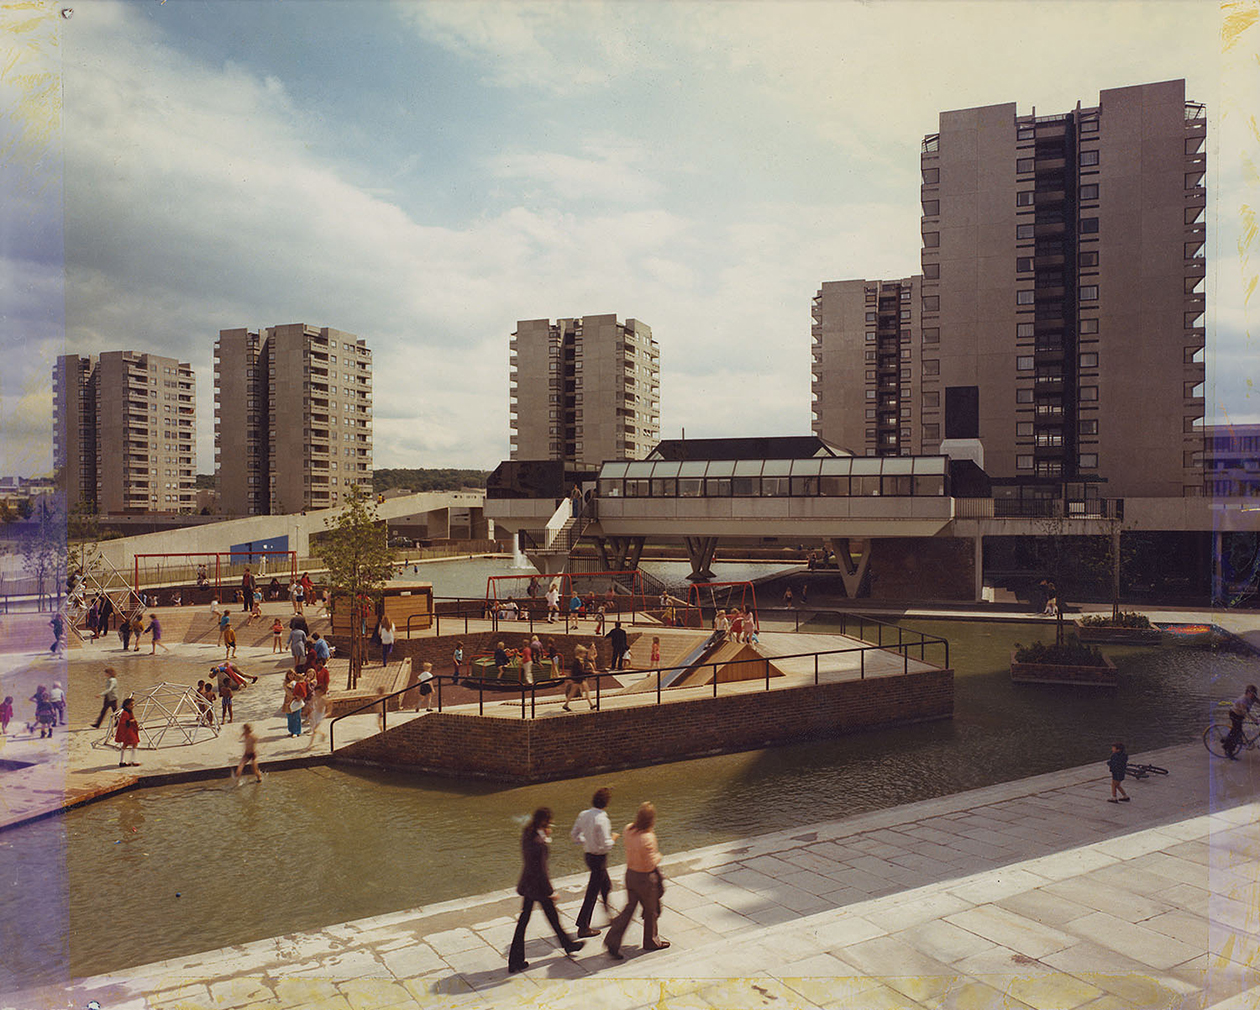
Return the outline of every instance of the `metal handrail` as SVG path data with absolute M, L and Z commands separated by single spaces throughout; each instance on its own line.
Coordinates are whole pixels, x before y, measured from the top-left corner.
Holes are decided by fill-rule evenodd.
M 902 675 L 908 675 L 910 652 L 917 646 L 919 650 L 919 661 L 926 663 L 925 652 L 928 645 L 943 645 L 945 662 L 939 669 L 948 669 L 949 644 L 946 639 L 917 632 L 918 641 L 904 641 L 900 626 L 888 625 L 883 622 L 869 622 L 876 626 L 881 644 L 884 627 L 898 627 L 898 641 L 895 645 L 867 644 L 840 649 L 798 653 L 779 656 L 696 664 L 688 669 L 689 674 L 713 667 L 712 696 L 718 697 L 718 669 L 748 664 L 764 664 L 764 690 L 771 690 L 771 666 L 773 662 L 810 657 L 814 663 L 814 687 L 820 684 L 819 657 L 854 653 L 859 653 L 859 680 L 865 680 L 865 654 L 871 651 L 898 651 L 903 657 Z M 382 706 L 382 732 L 388 729 L 388 701 L 419 688 L 418 682 L 386 695 L 379 696 L 329 720 L 330 752 L 335 750 L 334 725 L 343 718 Z M 539 683 L 519 684 L 522 719 L 535 718 Z M 614 678 L 624 671 L 611 670 L 586 675 L 595 681 L 595 711 L 602 711 L 602 682 L 604 678 Z M 656 705 L 662 704 L 662 674 L 678 667 L 662 667 L 639 671 L 646 677 L 655 675 Z M 443 712 L 442 683 L 449 678 L 456 685 L 459 679 L 453 675 L 435 674 L 437 712 Z M 478 714 L 484 716 L 486 681 L 478 681 Z M 543 687 L 550 688 L 566 681 L 549 680 Z M 860 622 L 860 629 L 864 630 L 865 622 Z

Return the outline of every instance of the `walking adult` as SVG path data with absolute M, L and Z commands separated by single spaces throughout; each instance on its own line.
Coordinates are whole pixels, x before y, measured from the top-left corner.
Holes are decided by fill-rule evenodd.
M 614 657 L 610 668 L 615 671 L 624 669 L 625 654 L 628 648 L 628 637 L 626 632 L 622 627 L 621 621 L 617 620 L 613 628 L 603 636 L 610 640 Z
M 590 872 L 586 893 L 576 921 L 579 937 L 594 937 L 601 931 L 590 926 L 597 897 L 601 900 L 608 913 L 611 881 L 606 868 L 607 857 L 619 835 L 611 830 L 611 824 L 606 809 L 611 797 L 611 789 L 602 787 L 594 793 L 591 807 L 579 814 L 571 830 L 571 839 L 583 846 L 585 862 Z
M 570 937 L 563 929 L 554 902 L 554 894 L 548 871 L 548 858 L 551 839 L 552 813 L 549 807 L 540 807 L 534 813 L 529 824 L 523 830 L 521 841 L 523 868 L 516 890 L 522 898 L 522 907 L 508 954 L 508 969 L 512 974 L 530 967 L 524 956 L 525 933 L 535 903 L 539 904 L 566 954 L 574 953 L 584 947 L 583 943 Z
M 640 806 L 634 821 L 624 828 L 624 844 L 627 858 L 626 885 L 628 899 L 626 905 L 610 926 L 603 942 L 610 956 L 617 960 L 624 960 L 619 948 L 638 905 L 643 906 L 644 937 L 643 946 L 645 950 L 660 950 L 670 946 L 670 942 L 658 936 L 657 927 L 664 887 L 663 877 L 659 869 L 661 858 L 654 829 L 656 814 L 654 804 L 645 801 Z
M 98 729 L 105 717 L 107 711 L 112 713 L 118 711 L 117 676 L 116 671 L 112 668 L 106 668 L 104 672 L 106 680 L 105 689 L 99 695 L 102 699 L 102 706 L 97 718 L 91 727 Z
M 54 708 L 58 718 L 59 724 L 64 726 L 66 723 L 66 698 L 65 693 L 60 682 L 54 681 L 53 685 L 48 694 L 49 700 Z

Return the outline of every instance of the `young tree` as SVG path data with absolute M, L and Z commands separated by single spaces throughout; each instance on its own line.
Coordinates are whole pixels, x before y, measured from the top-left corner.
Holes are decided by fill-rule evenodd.
M 330 592 L 337 605 L 350 608 L 351 649 L 347 689 L 356 687 L 366 651 L 366 629 L 359 607 L 372 604 L 380 598 L 384 585 L 391 578 L 394 553 L 388 546 L 386 525 L 378 520 L 375 502 L 366 490 L 352 485 L 344 508 L 336 516 L 326 521 L 328 531 L 312 550 L 327 568 L 327 580 Z
M 66 519 L 63 506 L 58 496 L 46 495 L 40 497 L 38 505 L 31 507 L 36 522 L 23 532 L 21 546 L 24 568 L 38 583 L 39 605 L 41 609 L 47 586 L 50 580 L 54 588 L 56 602 L 53 609 L 59 605 L 62 587 L 67 576 Z

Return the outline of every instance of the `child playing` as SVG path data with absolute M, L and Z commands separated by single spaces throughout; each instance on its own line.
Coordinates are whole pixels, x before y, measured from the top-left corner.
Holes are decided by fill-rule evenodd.
M 124 700 L 118 720 L 115 736 L 115 740 L 120 746 L 120 757 L 119 766 L 138 766 L 139 762 L 135 760 L 137 747 L 139 742 L 139 725 L 133 713 L 134 699 L 129 697 Z M 124 761 L 126 751 L 129 747 L 132 752 L 132 762 Z
M 1111 772 L 1111 797 L 1107 801 L 1111 803 L 1128 802 L 1130 799 L 1120 783 L 1125 779 L 1128 761 L 1128 756 L 1123 742 L 1114 742 L 1112 746 L 1112 752 L 1107 762 Z M 1119 791 L 1119 799 L 1116 798 Z
M 223 641 L 225 648 L 225 659 L 235 658 L 237 647 L 237 639 L 236 634 L 229 622 L 223 631 Z
M 281 639 L 283 632 L 283 625 L 278 615 L 274 620 L 271 629 L 273 637 L 273 654 L 281 650 Z
M 650 658 L 650 662 L 653 669 L 658 669 L 660 664 L 660 640 L 659 636 L 654 636 L 652 642 Z
M 452 656 L 453 670 L 453 683 L 458 684 L 460 679 L 462 667 L 464 660 L 464 648 L 462 642 L 457 642 Z
M 256 781 L 261 782 L 262 778 L 257 759 L 257 741 L 250 724 L 243 724 L 242 737 L 244 744 L 244 752 L 240 762 L 233 772 L 233 778 L 237 779 L 238 785 L 240 784 L 240 777 L 248 764 L 252 767 Z
M 229 723 L 233 721 L 233 712 L 232 705 L 233 693 L 230 678 L 223 678 L 220 683 L 220 693 L 222 713 L 221 714 L 221 723 Z
M 427 661 L 422 663 L 422 668 L 419 678 L 419 693 L 423 703 L 417 703 L 416 711 L 429 711 L 433 693 L 432 682 L 433 678 L 432 663 Z
M 12 696 L 6 696 L 0 706 L 0 735 L 7 735 L 7 727 L 13 716 L 13 700 Z

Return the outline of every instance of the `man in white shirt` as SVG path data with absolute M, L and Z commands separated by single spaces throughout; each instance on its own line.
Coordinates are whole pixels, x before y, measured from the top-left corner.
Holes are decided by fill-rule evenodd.
M 619 835 L 611 830 L 611 822 L 605 810 L 611 796 L 611 790 L 605 786 L 595 792 L 591 807 L 579 814 L 571 831 L 571 838 L 584 847 L 586 864 L 591 872 L 584 900 L 576 921 L 579 937 L 591 937 L 599 935 L 600 930 L 591 928 L 590 924 L 597 895 L 601 898 L 606 912 L 609 911 L 610 878 L 606 868 L 607 857 Z

